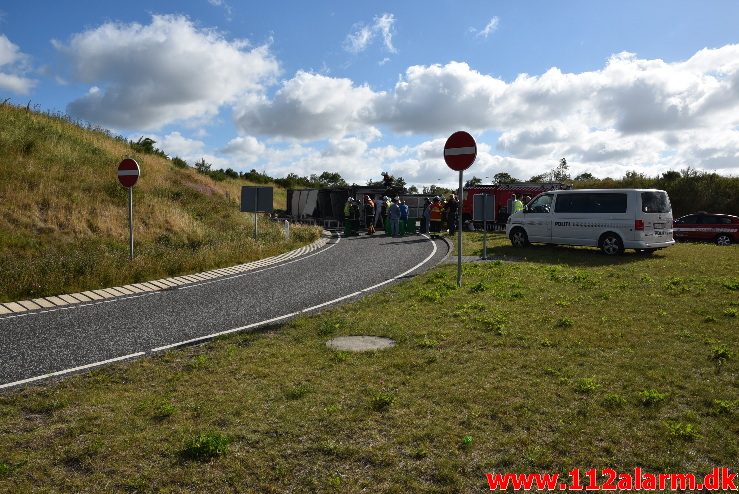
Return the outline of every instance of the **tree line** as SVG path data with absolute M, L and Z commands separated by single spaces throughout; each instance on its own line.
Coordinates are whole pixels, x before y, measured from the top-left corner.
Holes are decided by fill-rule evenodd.
M 702 171 L 689 167 L 680 171 L 669 171 L 657 176 L 651 176 L 635 171 L 629 171 L 621 178 L 597 178 L 587 171 L 571 178 L 566 158 L 562 158 L 550 171 L 530 177 L 526 182 L 542 183 L 547 182 L 560 182 L 576 188 L 633 188 L 660 189 L 668 192 L 675 217 L 698 211 L 716 212 L 739 215 L 739 177 L 723 176 L 713 172 Z M 303 177 L 291 172 L 284 178 L 270 176 L 254 169 L 247 172 L 241 172 L 230 169 L 215 169 L 203 158 L 193 165 L 197 171 L 219 181 L 229 178 L 240 179 L 259 184 L 273 183 L 287 189 L 308 188 L 342 188 L 350 186 L 338 172 L 324 172 Z M 420 190 L 415 186 L 408 187 L 404 179 L 383 171 L 381 180 L 369 180 L 366 186 L 391 190 L 401 193 L 421 193 L 428 196 L 447 195 L 456 191 L 437 185 L 425 186 Z M 156 148 L 152 139 L 142 137 L 137 141 L 128 142 L 134 150 L 142 153 L 159 155 L 168 158 L 163 151 Z M 504 171 L 493 175 L 493 183 L 508 184 L 523 181 Z M 482 179 L 474 176 L 465 183 L 465 187 L 483 184 Z M 187 162 L 175 156 L 171 160 L 174 166 L 187 167 Z M 359 186 L 353 182 L 352 187 Z
M 657 176 L 651 176 L 635 171 L 629 171 L 621 178 L 597 178 L 589 172 L 582 173 L 572 178 L 569 173 L 569 166 L 565 158 L 561 158 L 557 166 L 548 172 L 530 177 L 527 181 L 536 183 L 551 182 L 559 182 L 570 185 L 575 189 L 592 188 L 637 188 L 665 190 L 670 197 L 674 217 L 699 211 L 713 212 L 739 215 L 739 177 L 725 176 L 712 172 L 702 171 L 689 167 L 680 171 L 668 171 Z M 505 172 L 496 174 L 493 178 L 496 183 L 508 184 L 522 181 Z M 483 183 L 479 178 L 474 177 L 466 183 L 472 185 Z

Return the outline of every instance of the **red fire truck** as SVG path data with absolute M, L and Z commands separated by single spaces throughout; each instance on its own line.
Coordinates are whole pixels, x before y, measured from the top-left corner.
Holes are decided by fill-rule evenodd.
M 556 182 L 538 183 L 529 182 L 525 183 L 496 184 L 490 185 L 477 185 L 463 188 L 464 195 L 462 207 L 463 221 L 471 220 L 473 216 L 473 197 L 477 194 L 487 194 L 494 197 L 494 222 L 498 221 L 501 207 L 505 207 L 506 217 L 510 213 L 513 193 L 525 204 L 524 197 L 528 196 L 532 199 L 537 195 L 543 192 L 553 190 L 570 189 L 571 185 Z

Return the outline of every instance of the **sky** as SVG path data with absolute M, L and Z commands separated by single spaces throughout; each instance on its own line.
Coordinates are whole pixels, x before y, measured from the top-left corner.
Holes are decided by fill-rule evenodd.
M 0 100 L 65 115 L 134 140 L 150 136 L 159 148 L 192 164 L 204 158 L 216 168 L 263 172 L 275 177 L 339 172 L 349 183 L 364 184 L 386 171 L 420 187 L 434 184 L 456 187 L 459 173 L 448 169 L 443 160 L 444 141 L 455 131 L 464 129 L 477 139 L 477 160 L 463 175 L 491 182 L 498 172 L 523 180 L 552 170 L 564 156 L 573 177 L 581 173 L 618 178 L 631 171 L 653 176 L 689 168 L 739 176 L 739 2 L 734 0 L 515 0 L 298 1 L 264 2 L 227 0 L 29 1 L 0 3 Z

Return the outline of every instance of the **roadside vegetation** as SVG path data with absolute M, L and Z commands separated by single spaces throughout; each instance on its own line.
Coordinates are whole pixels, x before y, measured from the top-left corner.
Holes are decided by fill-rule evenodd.
M 146 138 L 131 142 L 99 129 L 84 128 L 61 116 L 44 114 L 3 103 L 0 107 L 0 213 L 0 302 L 17 300 L 112 286 L 211 269 L 270 256 L 308 243 L 320 236 L 320 229 L 293 225 L 289 241 L 284 238 L 282 225 L 261 219 L 258 226 L 259 240 L 254 242 L 254 216 L 239 212 L 240 186 L 253 184 L 237 176 L 203 173 L 178 158 L 169 159 Z M 137 159 L 142 174 L 134 189 L 134 218 L 135 260 L 129 262 L 128 202 L 126 190 L 117 181 L 117 164 L 126 156 Z M 274 186 L 274 208 L 285 208 L 286 189 Z
M 490 234 L 490 256 L 507 260 L 464 264 L 463 288 L 456 288 L 456 265 L 448 264 L 350 304 L 254 332 L 231 335 L 200 345 L 0 394 L 0 490 L 66 492 L 486 492 L 485 472 L 548 472 L 564 474 L 576 467 L 632 471 L 709 473 L 713 467 L 735 467 L 739 452 L 739 332 L 739 283 L 735 247 L 723 248 L 708 244 L 680 244 L 645 258 L 630 251 L 617 258 L 602 256 L 596 249 L 540 246 L 514 251 L 502 234 Z M 338 335 L 384 335 L 398 342 L 391 350 L 358 354 L 328 350 L 326 341 Z M 467 232 L 464 254 L 479 254 L 481 234 Z

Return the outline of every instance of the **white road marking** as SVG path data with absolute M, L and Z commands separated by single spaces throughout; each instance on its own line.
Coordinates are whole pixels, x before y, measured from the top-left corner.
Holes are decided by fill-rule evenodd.
M 103 365 L 145 355 L 145 352 L 139 352 L 122 356 L 81 366 L 54 372 L 0 385 L 0 389 L 7 388 L 40 380 L 62 375 Z
M 425 235 L 421 235 L 432 242 L 433 248 L 431 254 L 415 266 L 404 272 L 392 278 L 361 290 L 306 309 L 279 316 L 274 318 L 188 340 L 152 349 L 148 353 L 154 353 L 202 341 L 209 340 L 224 335 L 269 324 L 336 303 L 361 294 L 392 282 L 414 271 L 429 261 L 435 254 L 437 250 L 436 242 Z M 7 388 L 95 367 L 145 355 L 147 352 L 138 352 L 85 365 L 58 371 L 9 383 L 0 384 L 0 389 Z M 338 237 L 337 241 L 325 249 L 305 257 L 261 270 L 264 271 L 302 260 L 324 252 L 338 243 L 342 237 Z M 151 295 L 151 293 L 106 300 L 87 305 L 96 305 Z M 72 309 L 81 305 L 73 305 L 68 307 L 60 307 L 46 312 Z M 217 280 L 201 284 L 215 283 Z M 230 277 L 233 278 L 244 275 Z
M 228 334 L 254 328 L 292 317 L 299 314 L 308 312 L 331 305 L 356 296 L 397 280 L 414 271 L 432 259 L 437 251 L 436 243 L 424 234 L 423 236 L 432 241 L 433 248 L 431 254 L 418 264 L 406 271 L 394 277 L 372 286 L 338 298 L 304 309 L 270 319 L 235 328 L 230 329 L 191 339 L 151 349 L 151 353 L 158 352 L 211 339 Z M 268 268 L 262 271 L 265 271 L 273 268 Z M 338 241 L 332 245 L 338 244 Z

